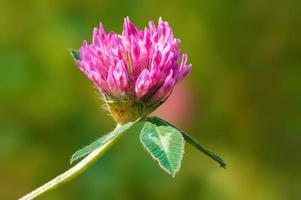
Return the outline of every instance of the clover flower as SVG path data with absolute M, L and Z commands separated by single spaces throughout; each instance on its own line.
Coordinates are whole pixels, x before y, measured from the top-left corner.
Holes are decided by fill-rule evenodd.
M 76 62 L 80 70 L 91 80 L 98 90 L 103 96 L 108 106 L 109 110 L 116 122 L 123 124 L 142 116 L 148 115 L 166 100 L 177 83 L 187 75 L 191 68 L 191 64 L 187 64 L 187 55 L 182 53 L 178 47 L 181 40 L 174 38 L 172 30 L 168 23 L 160 18 L 157 27 L 153 21 L 149 21 L 149 26 L 144 28 L 144 30 L 139 30 L 128 17 L 124 19 L 123 30 L 121 35 L 111 32 L 107 34 L 104 29 L 101 22 L 99 28 L 94 28 L 92 43 L 89 45 L 85 40 L 78 52 L 80 58 Z
M 75 152 L 71 157 L 70 163 L 80 160 L 77 164 L 48 182 L 19 199 L 22 200 L 31 200 L 60 185 L 76 177 L 84 171 L 102 155 L 124 134 L 130 130 L 135 130 L 134 127 L 138 124 L 143 124 L 139 137 L 142 144 L 145 149 L 164 171 L 174 177 L 180 169 L 184 151 L 184 145 L 186 141 L 205 154 L 220 164 L 220 166 L 225 168 L 226 164 L 220 157 L 208 150 L 187 133 L 166 121 L 158 117 L 147 116 L 159 106 L 166 101 L 176 84 L 183 79 L 187 75 L 191 68 L 191 64 L 187 64 L 187 55 L 182 53 L 178 47 L 180 42 L 179 39 L 174 38 L 172 31 L 168 24 L 160 18 L 157 28 L 152 20 L 149 22 L 149 26 L 141 30 L 135 27 L 127 17 L 124 21 L 123 31 L 121 35 L 111 32 L 106 34 L 101 23 L 99 28 L 94 28 L 93 39 L 90 45 L 85 41 L 79 50 L 71 50 L 71 53 L 79 68 L 93 83 L 97 89 L 103 96 L 109 111 L 116 122 L 116 128 L 112 131 L 84 147 Z

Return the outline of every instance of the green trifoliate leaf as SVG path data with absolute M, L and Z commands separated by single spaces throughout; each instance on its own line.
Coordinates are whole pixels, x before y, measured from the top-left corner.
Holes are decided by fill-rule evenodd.
M 120 136 L 129 129 L 140 120 L 140 118 L 136 120 L 136 121 L 128 123 L 118 127 L 113 131 L 101 137 L 87 146 L 75 152 L 72 156 L 70 162 L 71 164 L 75 161 L 87 155 L 96 149 L 103 145 Z
M 170 126 L 171 126 L 179 131 L 183 136 L 186 141 L 202 152 L 220 164 L 221 167 L 226 168 L 226 164 L 223 160 L 223 159 L 208 150 L 202 145 L 192 137 L 188 134 L 182 130 L 177 128 L 173 125 L 158 117 L 151 117 L 151 120 L 156 123 L 159 124 Z
M 77 50 L 71 49 L 69 51 L 71 55 L 74 59 L 76 61 L 81 61 L 82 60 Z
M 162 168 L 174 177 L 177 172 L 179 171 L 184 151 L 184 141 L 183 137 L 180 132 L 176 129 L 168 125 L 157 124 L 157 123 L 149 118 L 141 131 L 140 135 L 140 139 L 143 145 L 146 149 L 151 155 L 159 164 L 161 168 Z

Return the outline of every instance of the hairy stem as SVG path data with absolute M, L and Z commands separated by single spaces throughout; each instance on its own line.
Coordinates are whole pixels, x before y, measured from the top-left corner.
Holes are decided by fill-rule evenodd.
M 93 151 L 82 160 L 74 166 L 65 172 L 61 174 L 55 178 L 36 189 L 28 194 L 19 199 L 20 200 L 31 200 L 41 195 L 46 192 L 59 186 L 71 180 L 76 177 L 83 172 L 101 156 L 114 144 L 119 137 L 115 137 L 110 141 Z
M 182 132 L 182 134 L 185 140 L 199 150 L 214 160 L 219 163 L 221 167 L 226 168 L 226 164 L 220 157 L 206 149 L 205 147 L 195 140 L 189 135 L 184 132 Z

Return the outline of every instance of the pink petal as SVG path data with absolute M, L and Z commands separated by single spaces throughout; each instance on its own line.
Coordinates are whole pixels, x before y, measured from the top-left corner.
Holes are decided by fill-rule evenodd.
M 166 78 L 163 85 L 161 87 L 152 98 L 151 101 L 152 103 L 153 101 L 153 103 L 161 100 L 167 96 L 171 92 L 174 87 L 175 83 L 175 80 L 171 77 L 173 77 L 173 70 L 170 70 L 169 74 Z
M 125 91 L 127 89 L 128 83 L 128 78 L 126 68 L 123 62 L 122 61 L 118 61 L 116 65 L 115 69 L 113 73 L 114 78 L 118 88 L 119 88 L 120 91 Z
M 136 96 L 137 98 L 141 98 L 143 96 L 148 92 L 150 87 L 151 81 L 149 73 L 150 72 L 146 69 L 144 69 L 136 81 L 135 86 L 135 90 Z

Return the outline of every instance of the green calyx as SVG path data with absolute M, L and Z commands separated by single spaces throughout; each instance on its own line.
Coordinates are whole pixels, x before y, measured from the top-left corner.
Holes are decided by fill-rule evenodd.
M 115 100 L 117 101 L 106 101 L 107 106 L 108 110 L 112 117 L 116 122 L 118 124 L 122 125 L 132 121 L 134 121 L 140 117 L 142 117 L 146 115 L 145 111 L 144 106 L 143 104 L 140 104 L 132 100 L 125 100 L 119 101 Z
M 132 121 L 134 121 L 139 118 L 145 118 L 148 116 L 157 108 L 163 103 L 165 102 L 167 98 L 150 105 L 145 104 L 145 103 L 140 101 L 136 101 L 133 97 L 133 99 L 126 99 L 122 100 L 114 99 L 112 100 L 104 96 L 104 100 L 110 114 L 116 123 L 122 125 Z

